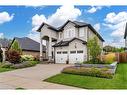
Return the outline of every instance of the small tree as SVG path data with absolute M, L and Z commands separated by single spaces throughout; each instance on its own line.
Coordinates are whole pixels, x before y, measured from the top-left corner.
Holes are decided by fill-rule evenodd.
M 9 50 L 7 53 L 7 60 L 12 63 L 16 64 L 20 62 L 20 59 L 21 57 L 19 52 L 15 50 Z
M 97 61 L 97 57 L 101 54 L 101 49 L 99 43 L 98 45 L 98 41 L 97 37 L 95 37 L 93 38 L 88 40 L 87 46 L 88 48 L 89 53 L 92 59 L 92 63 L 95 63 Z
M 11 46 L 11 49 L 17 51 L 21 53 L 21 51 L 22 51 L 18 42 L 18 41 L 15 40 Z

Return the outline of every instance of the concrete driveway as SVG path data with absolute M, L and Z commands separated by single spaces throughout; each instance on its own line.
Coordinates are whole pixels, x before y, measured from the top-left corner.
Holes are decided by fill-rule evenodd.
M 21 87 L 19 88 L 32 89 L 76 89 L 78 88 L 68 86 L 62 85 L 51 83 L 45 82 L 41 80 L 43 80 L 47 78 L 56 74 L 60 73 L 61 70 L 65 67 L 69 66 L 70 65 L 62 64 L 38 64 L 38 65 L 33 67 L 21 69 L 16 70 L 7 72 L 0 73 L 0 89 L 13 89 L 17 88 Z

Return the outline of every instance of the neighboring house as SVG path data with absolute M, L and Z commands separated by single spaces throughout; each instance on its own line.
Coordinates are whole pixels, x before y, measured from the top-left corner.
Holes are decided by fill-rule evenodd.
M 89 57 L 87 47 L 87 43 L 88 39 L 96 36 L 102 49 L 104 40 L 93 27 L 89 24 L 83 22 L 73 21 L 68 20 L 65 24 L 58 28 L 56 28 L 52 26 L 45 23 L 42 23 L 42 24 L 37 31 L 40 32 L 41 43 L 42 45 L 42 40 L 46 40 L 46 48 L 47 46 L 46 54 L 49 60 L 54 60 L 56 64 L 57 63 L 67 63 L 65 62 L 73 63 L 85 61 L 89 59 Z M 42 54 L 43 48 L 41 44 L 40 47 L 40 57 L 42 61 Z
M 124 37 L 125 41 L 125 49 L 127 52 L 127 24 L 126 22 L 125 31 Z
M 16 37 L 12 40 L 12 42 L 9 47 L 10 50 L 11 46 L 15 40 L 18 41 L 19 44 L 21 49 L 22 49 L 22 54 L 25 55 L 33 55 L 35 57 L 39 57 L 40 53 L 40 43 L 37 42 L 27 37 L 20 38 Z M 43 57 L 45 57 L 45 46 L 43 46 L 44 50 L 43 48 Z
M 5 61 L 6 55 L 6 51 L 7 51 L 10 44 L 10 41 L 6 39 L 0 39 L 0 47 L 2 51 L 1 50 L 3 61 Z

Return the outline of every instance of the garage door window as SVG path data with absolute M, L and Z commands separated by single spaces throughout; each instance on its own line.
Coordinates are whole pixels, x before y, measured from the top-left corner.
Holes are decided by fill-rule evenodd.
M 61 54 L 61 52 L 57 52 L 57 54 Z
M 67 54 L 67 51 L 63 51 L 63 54 Z
M 76 51 L 70 51 L 71 55 L 72 54 L 76 53 Z
M 78 53 L 83 53 L 83 50 L 79 50 L 79 51 L 76 52 Z

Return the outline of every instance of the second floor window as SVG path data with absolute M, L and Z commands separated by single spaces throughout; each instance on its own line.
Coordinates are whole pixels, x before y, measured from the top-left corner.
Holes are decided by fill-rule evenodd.
M 84 35 L 84 31 L 85 33 L 84 29 L 85 30 L 84 28 L 80 28 L 79 31 L 79 37 L 83 37 Z
M 63 33 L 59 32 L 59 39 L 62 39 L 62 34 Z
M 70 38 L 75 37 L 75 30 L 73 29 L 70 29 L 66 30 L 64 34 L 64 38 Z

